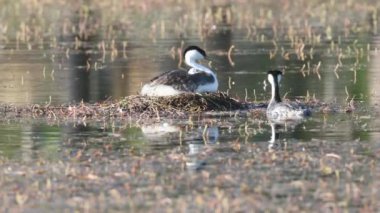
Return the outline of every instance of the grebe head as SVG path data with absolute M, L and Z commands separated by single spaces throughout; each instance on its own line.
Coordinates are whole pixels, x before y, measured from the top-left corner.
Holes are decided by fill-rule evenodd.
M 195 74 L 200 72 L 204 72 L 208 74 L 213 76 L 217 83 L 216 75 L 211 69 L 205 66 L 198 62 L 200 60 L 204 60 L 206 57 L 206 52 L 202 49 L 197 46 L 190 46 L 186 48 L 184 52 L 185 63 L 192 68 L 188 71 L 188 74 Z
M 197 46 L 189 46 L 184 50 L 183 54 L 185 58 L 185 61 L 188 58 L 194 60 L 198 60 L 205 59 L 206 57 L 206 52 L 204 50 Z
M 277 70 L 272 70 L 267 72 L 268 76 L 268 80 L 270 84 L 274 85 L 278 84 L 281 80 L 282 76 L 282 72 Z

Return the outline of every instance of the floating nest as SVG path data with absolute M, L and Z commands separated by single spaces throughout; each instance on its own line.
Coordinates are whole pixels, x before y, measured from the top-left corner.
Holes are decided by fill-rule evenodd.
M 116 119 L 135 119 L 164 117 L 169 118 L 183 118 L 189 115 L 196 114 L 201 114 L 204 116 L 231 116 L 232 111 L 234 116 L 261 115 L 265 112 L 266 103 L 256 104 L 250 102 L 240 101 L 230 97 L 224 93 L 211 93 L 209 94 L 184 94 L 176 96 L 164 97 L 153 97 L 133 95 L 120 100 L 112 100 L 96 103 L 87 103 L 65 104 L 57 106 L 47 105 L 36 105 L 19 106 L 8 104 L 0 104 L 0 120 L 4 120 L 21 119 L 25 120 L 39 118 L 54 120 L 74 120 L 85 121 L 88 119 L 95 120 Z M 356 108 L 354 102 L 348 106 L 335 106 L 331 104 L 322 103 L 318 101 L 302 101 L 301 103 L 315 112 L 329 113 L 340 112 L 353 112 Z
M 244 110 L 249 108 L 249 104 L 237 100 L 230 97 L 224 93 L 211 93 L 207 94 L 184 94 L 175 96 L 163 97 L 135 96 L 129 96 L 120 102 L 121 108 L 129 114 L 139 114 L 151 116 L 159 116 L 182 115 L 192 113 L 198 113 L 214 111 L 227 111 Z
M 169 117 L 183 117 L 190 114 L 208 112 L 221 112 L 241 110 L 246 110 L 253 107 L 253 104 L 239 101 L 230 97 L 224 93 L 212 93 L 208 94 L 184 94 L 176 96 L 164 97 L 152 97 L 135 95 L 126 97 L 121 100 L 110 100 L 98 103 L 86 103 L 66 104 L 58 106 L 46 105 L 37 105 L 19 106 L 4 104 L 0 104 L 0 113 L 3 119 L 15 119 L 19 118 L 23 119 L 32 118 L 47 118 L 56 120 L 75 119 L 73 120 L 120 118 L 136 118 Z

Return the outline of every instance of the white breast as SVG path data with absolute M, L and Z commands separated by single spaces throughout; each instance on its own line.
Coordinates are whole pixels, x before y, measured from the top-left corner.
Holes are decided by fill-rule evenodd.
M 154 96 L 172 96 L 180 94 L 184 92 L 182 91 L 177 90 L 170 86 L 164 85 L 155 85 L 147 84 L 145 85 L 144 85 L 141 91 L 141 95 Z
M 217 92 L 218 88 L 218 82 L 216 79 L 213 83 L 201 85 L 198 86 L 195 92 L 197 93 L 212 92 Z

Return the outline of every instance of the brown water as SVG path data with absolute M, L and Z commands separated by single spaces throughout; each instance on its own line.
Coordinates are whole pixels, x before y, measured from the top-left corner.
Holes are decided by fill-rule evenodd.
M 166 7 L 161 4 L 136 3 L 141 14 L 128 10 L 134 5 L 107 7 L 108 3 L 97 3 L 86 23 L 90 26 L 98 26 L 86 41 L 76 42 L 74 37 L 61 32 L 60 24 L 65 16 L 74 21 L 83 17 L 66 9 L 55 10 L 66 3 L 60 2 L 44 6 L 43 16 L 51 17 L 45 24 L 56 21 L 59 29 L 51 28 L 43 42 L 21 42 L 14 38 L 2 39 L 0 45 L 0 101 L 21 106 L 32 104 L 59 104 L 82 101 L 97 102 L 111 98 L 116 99 L 138 93 L 142 85 L 160 73 L 178 68 L 178 50 L 192 43 L 205 49 L 218 76 L 221 91 L 227 91 L 231 96 L 256 102 L 265 102 L 269 97 L 266 70 L 282 69 L 286 73 L 281 86 L 282 95 L 291 100 L 312 98 L 342 107 L 350 105 L 356 108 L 350 113 L 341 112 L 331 113 L 315 112 L 312 117 L 298 124 L 272 127 L 263 116 L 231 116 L 203 118 L 196 116 L 184 120 L 166 119 L 146 121 L 108 120 L 71 121 L 19 120 L 1 121 L 0 126 L 0 204 L 8 211 L 124 211 L 250 211 L 254 209 L 258 211 L 379 211 L 380 168 L 378 164 L 380 155 L 380 128 L 378 107 L 379 103 L 380 37 L 374 28 L 367 28 L 368 16 L 365 7 L 341 1 L 319 4 L 300 2 L 310 13 L 294 20 L 303 11 L 291 6 L 285 12 L 280 5 L 259 3 L 255 5 L 245 2 L 231 4 L 236 17 L 234 27 L 217 24 L 217 31 L 207 36 L 199 36 L 197 20 L 204 11 L 193 8 L 208 8 L 209 2 L 198 5 L 191 3 L 185 8 L 195 14 L 186 18 L 186 9 L 177 4 Z M 300 59 L 293 41 L 288 37 L 290 28 L 294 28 L 305 43 L 304 52 L 306 60 Z M 8 31 L 18 30 L 20 17 L 16 14 L 3 19 L 10 23 Z M 313 34 L 321 36 L 319 41 L 309 41 L 301 32 L 310 24 Z M 319 11 L 326 12 L 325 7 L 338 9 L 326 20 L 319 19 Z M 272 23 L 278 23 L 278 35 L 274 35 Z M 127 9 L 130 20 L 117 12 Z M 231 53 L 232 62 L 227 58 L 231 44 L 235 46 Z M 115 12 L 108 18 L 109 11 L 101 10 L 102 6 Z M 13 4 L 6 4 L 9 11 L 13 11 Z M 178 14 L 181 18 L 171 24 Z M 345 23 L 345 17 L 349 17 L 350 23 Z M 254 18 L 248 18 L 252 11 Z

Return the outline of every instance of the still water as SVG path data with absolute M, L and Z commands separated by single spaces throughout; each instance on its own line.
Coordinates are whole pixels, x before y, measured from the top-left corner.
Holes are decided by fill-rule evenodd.
M 318 42 L 298 43 L 286 37 L 286 30 L 282 29 L 283 36 L 272 40 L 271 28 L 251 29 L 227 27 L 201 38 L 195 33 L 169 34 L 153 37 L 139 35 L 138 31 L 120 35 L 110 41 L 102 32 L 80 43 L 71 37 L 58 34 L 53 41 L 36 44 L 20 44 L 13 40 L 0 44 L 0 99 L 2 103 L 20 106 L 35 104 L 57 105 L 82 101 L 91 103 L 138 94 L 142 85 L 158 74 L 180 67 L 178 53 L 187 45 L 198 45 L 204 48 L 219 79 L 220 90 L 239 99 L 258 103 L 268 101 L 269 94 L 266 70 L 279 69 L 285 72 L 281 87 L 282 95 L 289 99 L 313 99 L 342 107 L 355 106 L 353 112 L 314 112 L 312 117 L 300 123 L 274 126 L 267 121 L 264 115 L 259 118 L 252 115 L 203 117 L 196 114 L 185 120 L 160 118 L 149 121 L 109 120 L 70 121 L 22 120 L 0 120 L 1 187 L 10 193 L 0 197 L 1 205 L 22 208 L 25 203 L 30 209 L 45 210 L 59 208 L 66 210 L 90 210 L 97 207 L 101 211 L 110 207 L 116 210 L 141 210 L 161 207 L 190 210 L 212 210 L 216 205 L 227 212 L 231 208 L 243 211 L 254 209 L 265 210 L 274 203 L 285 210 L 293 211 L 309 209 L 333 210 L 338 207 L 353 210 L 378 209 L 379 185 L 380 122 L 379 118 L 380 38 L 376 33 L 353 33 L 349 35 L 339 34 L 331 38 L 327 32 L 322 32 Z M 41 201 L 27 194 L 40 193 Z M 149 34 L 149 29 L 140 31 Z M 280 210 L 272 206 L 269 210 Z
M 278 146 L 283 146 L 284 142 L 299 144 L 310 145 L 317 141 L 321 141 L 334 144 L 339 143 L 355 144 L 359 146 L 363 144 L 378 147 L 379 127 L 372 114 L 364 111 L 354 115 L 327 115 L 316 114 L 311 118 L 301 123 L 284 126 L 273 125 L 261 119 L 241 118 L 218 118 L 202 119 L 198 121 L 178 120 L 165 120 L 144 124 L 126 122 L 108 124 L 100 123 L 78 124 L 72 123 L 50 124 L 40 121 L 25 123 L 1 123 L 1 141 L 0 148 L 2 156 L 11 159 L 23 161 L 29 161 L 35 159 L 46 159 L 54 161 L 63 160 L 72 157 L 71 155 L 79 150 L 102 148 L 111 144 L 113 148 L 111 154 L 119 155 L 117 152 L 131 149 L 144 154 L 159 154 L 160 150 L 167 149 L 198 147 L 196 149 L 209 146 L 213 147 L 219 144 L 229 144 L 235 141 L 245 144 L 257 144 L 265 150 L 270 150 Z M 196 151 L 190 149 L 190 153 L 196 154 Z M 342 150 L 335 150 L 336 153 Z
M 315 47 L 308 47 L 306 54 L 311 54 L 312 59 L 302 61 L 298 59 L 289 43 L 285 42 L 276 45 L 282 48 L 272 59 L 269 55 L 276 49 L 271 41 L 263 42 L 249 42 L 240 34 L 234 35 L 230 32 L 214 36 L 203 42 L 190 38 L 184 42 L 184 46 L 194 44 L 205 47 L 213 69 L 217 72 L 221 91 L 227 91 L 236 97 L 255 99 L 259 101 L 264 101 L 268 99 L 268 93 L 265 86 L 266 72 L 271 69 L 280 69 L 286 72 L 282 87 L 283 93 L 290 97 L 304 96 L 308 95 L 313 96 L 322 101 L 337 101 L 342 104 L 348 99 L 353 98 L 378 103 L 377 85 L 375 81 L 379 67 L 378 60 L 380 54 L 377 50 L 380 45 L 380 38 L 368 36 L 359 42 L 350 38 L 346 41 L 342 39 L 340 46 L 332 47 L 331 42 L 327 41 Z M 155 43 L 149 41 L 131 40 L 125 50 L 119 48 L 119 57 L 111 59 L 109 53 L 103 57 L 98 47 L 99 43 L 95 42 L 88 42 L 87 49 L 79 50 L 70 50 L 62 47 L 57 50 L 15 50 L 10 43 L 9 48 L 1 50 L 0 59 L 0 67 L 3 74 L 0 84 L 1 100 L 6 103 L 25 104 L 39 104 L 49 102 L 58 104 L 81 100 L 93 102 L 104 100 L 111 97 L 115 99 L 134 94 L 138 94 L 142 85 L 158 74 L 178 68 L 178 50 L 181 46 L 179 40 L 160 40 Z M 227 52 L 232 44 L 236 47 L 231 52 L 232 63 L 229 62 Z M 187 66 L 180 64 L 183 69 Z M 289 57 L 283 56 L 290 53 Z
M 1 159 L 3 167 L 1 172 L 3 179 L 2 188 L 10 192 L 3 196 L 3 205 L 12 207 L 13 190 L 28 198 L 26 207 L 38 211 L 43 211 L 54 208 L 71 211 L 75 209 L 84 210 L 100 205 L 102 211 L 109 209 L 121 209 L 133 211 L 151 210 L 152 208 L 210 210 L 215 205 L 226 210 L 233 209 L 248 211 L 252 208 L 263 210 L 295 209 L 323 209 L 340 208 L 352 210 L 364 209 L 366 205 L 375 205 L 371 200 L 378 198 L 378 157 L 380 146 L 378 142 L 380 127 L 372 112 L 365 111 L 351 114 L 324 115 L 317 113 L 302 123 L 283 126 L 274 126 L 262 119 L 232 117 L 199 119 L 195 116 L 188 120 L 175 120 L 163 119 L 159 122 L 145 123 L 116 122 L 112 123 L 89 123 L 85 125 L 76 123 L 49 124 L 37 121 L 29 123 L 9 123 L 1 125 Z M 33 194 L 40 194 L 38 200 L 33 199 Z M 220 207 L 223 199 L 227 206 Z M 210 206 L 209 202 L 216 204 Z
M 377 77 L 380 66 L 380 55 L 377 51 L 380 46 L 380 38 L 368 35 L 360 42 L 351 38 L 341 41 L 340 48 L 332 47 L 333 41 L 318 45 L 316 49 L 310 50 L 312 57 L 308 62 L 297 60 L 294 55 L 287 59 L 279 53 L 273 59 L 268 56 L 274 48 L 273 41 L 263 42 L 247 41 L 241 33 L 226 31 L 208 38 L 204 42 L 189 38 L 184 44 L 196 44 L 205 47 L 213 69 L 217 71 L 221 91 L 226 91 L 234 97 L 251 101 L 264 102 L 269 99 L 268 84 L 266 80 L 266 71 L 272 69 L 280 69 L 285 71 L 285 77 L 282 83 L 282 94 L 291 99 L 308 96 L 324 102 L 346 106 L 352 99 L 361 104 L 360 111 L 378 104 L 379 100 Z M 3 75 L 0 82 L 0 94 L 2 102 L 16 105 L 35 104 L 59 104 L 82 101 L 89 102 L 101 101 L 109 98 L 118 99 L 128 95 L 138 94 L 142 84 L 158 74 L 178 67 L 177 49 L 180 41 L 165 39 L 152 42 L 138 40 L 129 42 L 129 46 L 122 55 L 114 59 L 104 59 L 100 55 L 96 42 L 88 42 L 86 50 L 78 50 L 64 51 L 64 47 L 57 50 L 17 50 L 10 48 L 1 50 L 1 68 Z M 49 125 L 39 122 L 28 125 L 3 124 L 2 131 L 2 152 L 8 157 L 27 155 L 31 157 L 30 153 L 61 148 L 63 138 L 71 137 L 80 138 L 82 134 L 86 137 L 96 136 L 96 127 L 76 128 L 71 131 L 73 125 Z M 124 128 L 122 132 L 137 133 L 136 138 L 127 137 L 119 142 L 138 140 L 149 141 L 149 138 L 142 139 L 139 126 L 133 130 Z M 313 127 L 305 128 L 304 132 L 293 136 L 302 135 L 309 139 L 313 137 Z M 284 52 L 294 51 L 287 42 L 275 44 L 282 47 Z M 233 43 L 235 47 L 232 54 L 232 65 L 228 58 L 227 52 Z M 342 138 L 338 129 L 333 133 L 324 133 L 336 138 Z M 353 126 L 345 124 L 347 133 L 353 132 Z M 348 115 L 341 115 L 346 124 L 352 117 Z M 343 53 L 338 58 L 333 52 L 336 48 Z M 368 139 L 377 136 L 376 132 L 366 134 Z M 360 56 L 353 53 L 353 48 L 363 52 Z M 329 119 L 335 119 L 335 115 L 329 115 Z M 364 115 L 372 120 L 372 115 Z M 359 131 L 353 135 L 361 135 Z M 317 134 L 322 138 L 326 135 Z M 50 151 L 44 151 L 48 156 Z

